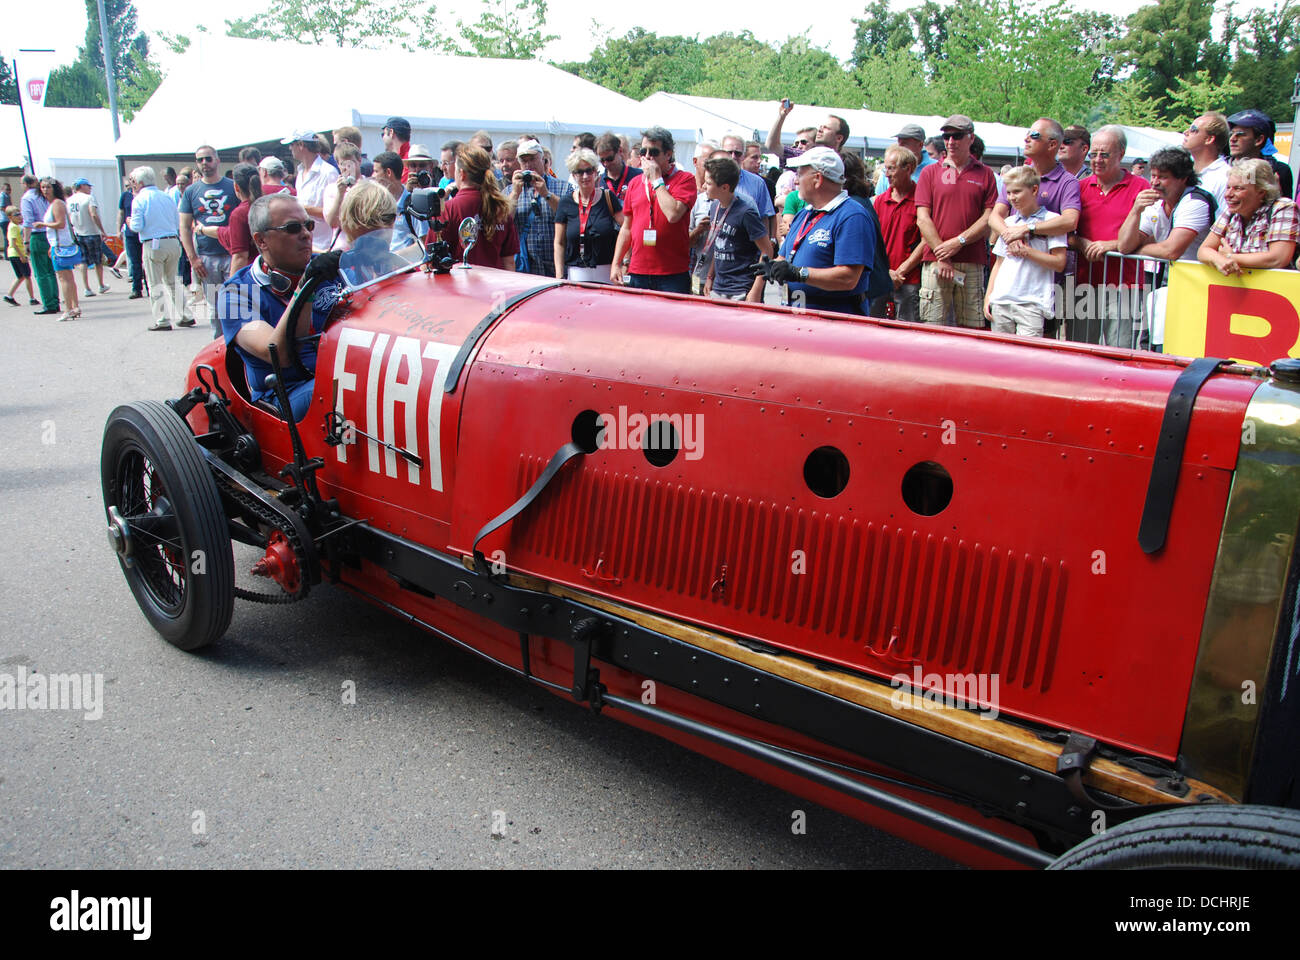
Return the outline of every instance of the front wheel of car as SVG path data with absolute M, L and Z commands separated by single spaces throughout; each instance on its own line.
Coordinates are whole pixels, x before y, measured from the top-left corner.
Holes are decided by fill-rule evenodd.
M 210 471 L 184 421 L 169 407 L 150 400 L 116 407 L 106 423 L 101 454 L 101 479 L 110 540 L 130 587 L 145 617 L 166 640 L 183 650 L 195 650 L 221 637 L 230 625 L 234 599 L 234 568 L 225 512 Z
M 1111 869 L 1300 869 L 1300 810 L 1253 805 L 1201 804 L 1149 814 L 1115 827 L 1085 841 L 1063 854 L 1047 869 L 1056 870 Z

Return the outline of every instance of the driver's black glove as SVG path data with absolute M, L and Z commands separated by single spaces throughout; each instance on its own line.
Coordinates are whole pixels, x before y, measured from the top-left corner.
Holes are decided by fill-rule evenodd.
M 312 258 L 307 265 L 302 276 L 303 283 L 316 278 L 321 282 L 327 282 L 337 278 L 339 271 L 339 264 L 343 251 L 339 250 L 332 250 Z
M 755 275 L 762 274 L 768 282 L 781 283 L 799 282 L 801 279 L 799 269 L 786 260 L 781 259 L 773 260 L 763 257 L 755 269 Z

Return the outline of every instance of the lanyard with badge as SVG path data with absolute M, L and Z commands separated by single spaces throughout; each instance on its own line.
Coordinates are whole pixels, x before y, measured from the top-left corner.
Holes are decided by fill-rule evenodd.
M 643 246 L 655 246 L 657 241 L 657 232 L 654 227 L 655 221 L 654 211 L 656 206 L 655 189 L 651 188 L 648 177 L 643 175 L 642 179 L 646 181 L 645 187 L 649 212 L 650 228 L 643 230 Z
M 596 200 L 597 192 L 593 191 L 591 200 L 584 209 L 580 196 L 575 197 L 579 213 L 579 250 L 578 265 L 587 265 L 585 242 L 585 233 L 590 211 Z
M 816 216 L 809 216 L 805 221 L 801 229 L 796 235 L 792 242 L 791 251 L 791 260 L 793 258 L 804 239 L 812 228 L 820 219 L 826 215 L 826 211 L 816 211 Z
M 726 209 L 721 209 L 719 203 L 720 214 L 711 221 L 711 228 L 706 243 L 703 250 L 710 253 L 713 249 L 715 241 L 722 226 L 724 225 L 731 206 L 734 202 L 734 194 L 733 198 Z

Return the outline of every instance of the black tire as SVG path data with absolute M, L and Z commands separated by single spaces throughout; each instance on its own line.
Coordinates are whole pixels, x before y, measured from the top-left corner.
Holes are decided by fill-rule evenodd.
M 1300 869 L 1300 811 L 1276 807 L 1205 804 L 1154 813 L 1117 826 L 1087 840 L 1063 854 L 1048 870 L 1120 869 L 1214 869 L 1219 870 Z
M 150 400 L 116 407 L 106 423 L 101 454 L 101 477 L 105 507 L 113 540 L 114 510 L 130 534 L 117 551 L 123 573 L 145 617 L 167 641 L 184 650 L 195 650 L 219 638 L 227 631 L 233 611 L 234 593 L 233 557 L 224 509 L 211 474 L 186 423 L 169 407 Z

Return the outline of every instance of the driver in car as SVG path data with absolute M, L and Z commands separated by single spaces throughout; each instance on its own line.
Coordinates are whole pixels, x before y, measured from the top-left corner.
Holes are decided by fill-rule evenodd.
M 340 295 L 337 251 L 312 258 L 312 232 L 314 224 L 298 201 L 287 193 L 259 197 L 251 204 L 247 218 L 258 257 L 230 277 L 217 294 L 218 312 L 228 350 L 233 345 L 244 361 L 246 377 L 252 398 L 281 406 L 273 390 L 265 384 L 272 371 L 270 345 L 275 343 L 281 367 L 280 377 L 286 388 L 294 421 L 302 420 L 309 406 L 313 389 L 317 342 L 302 339 L 322 330 Z M 288 353 L 288 325 L 282 322 L 294 293 L 309 278 L 321 277 L 310 306 L 299 309 L 296 328 L 298 363 Z

